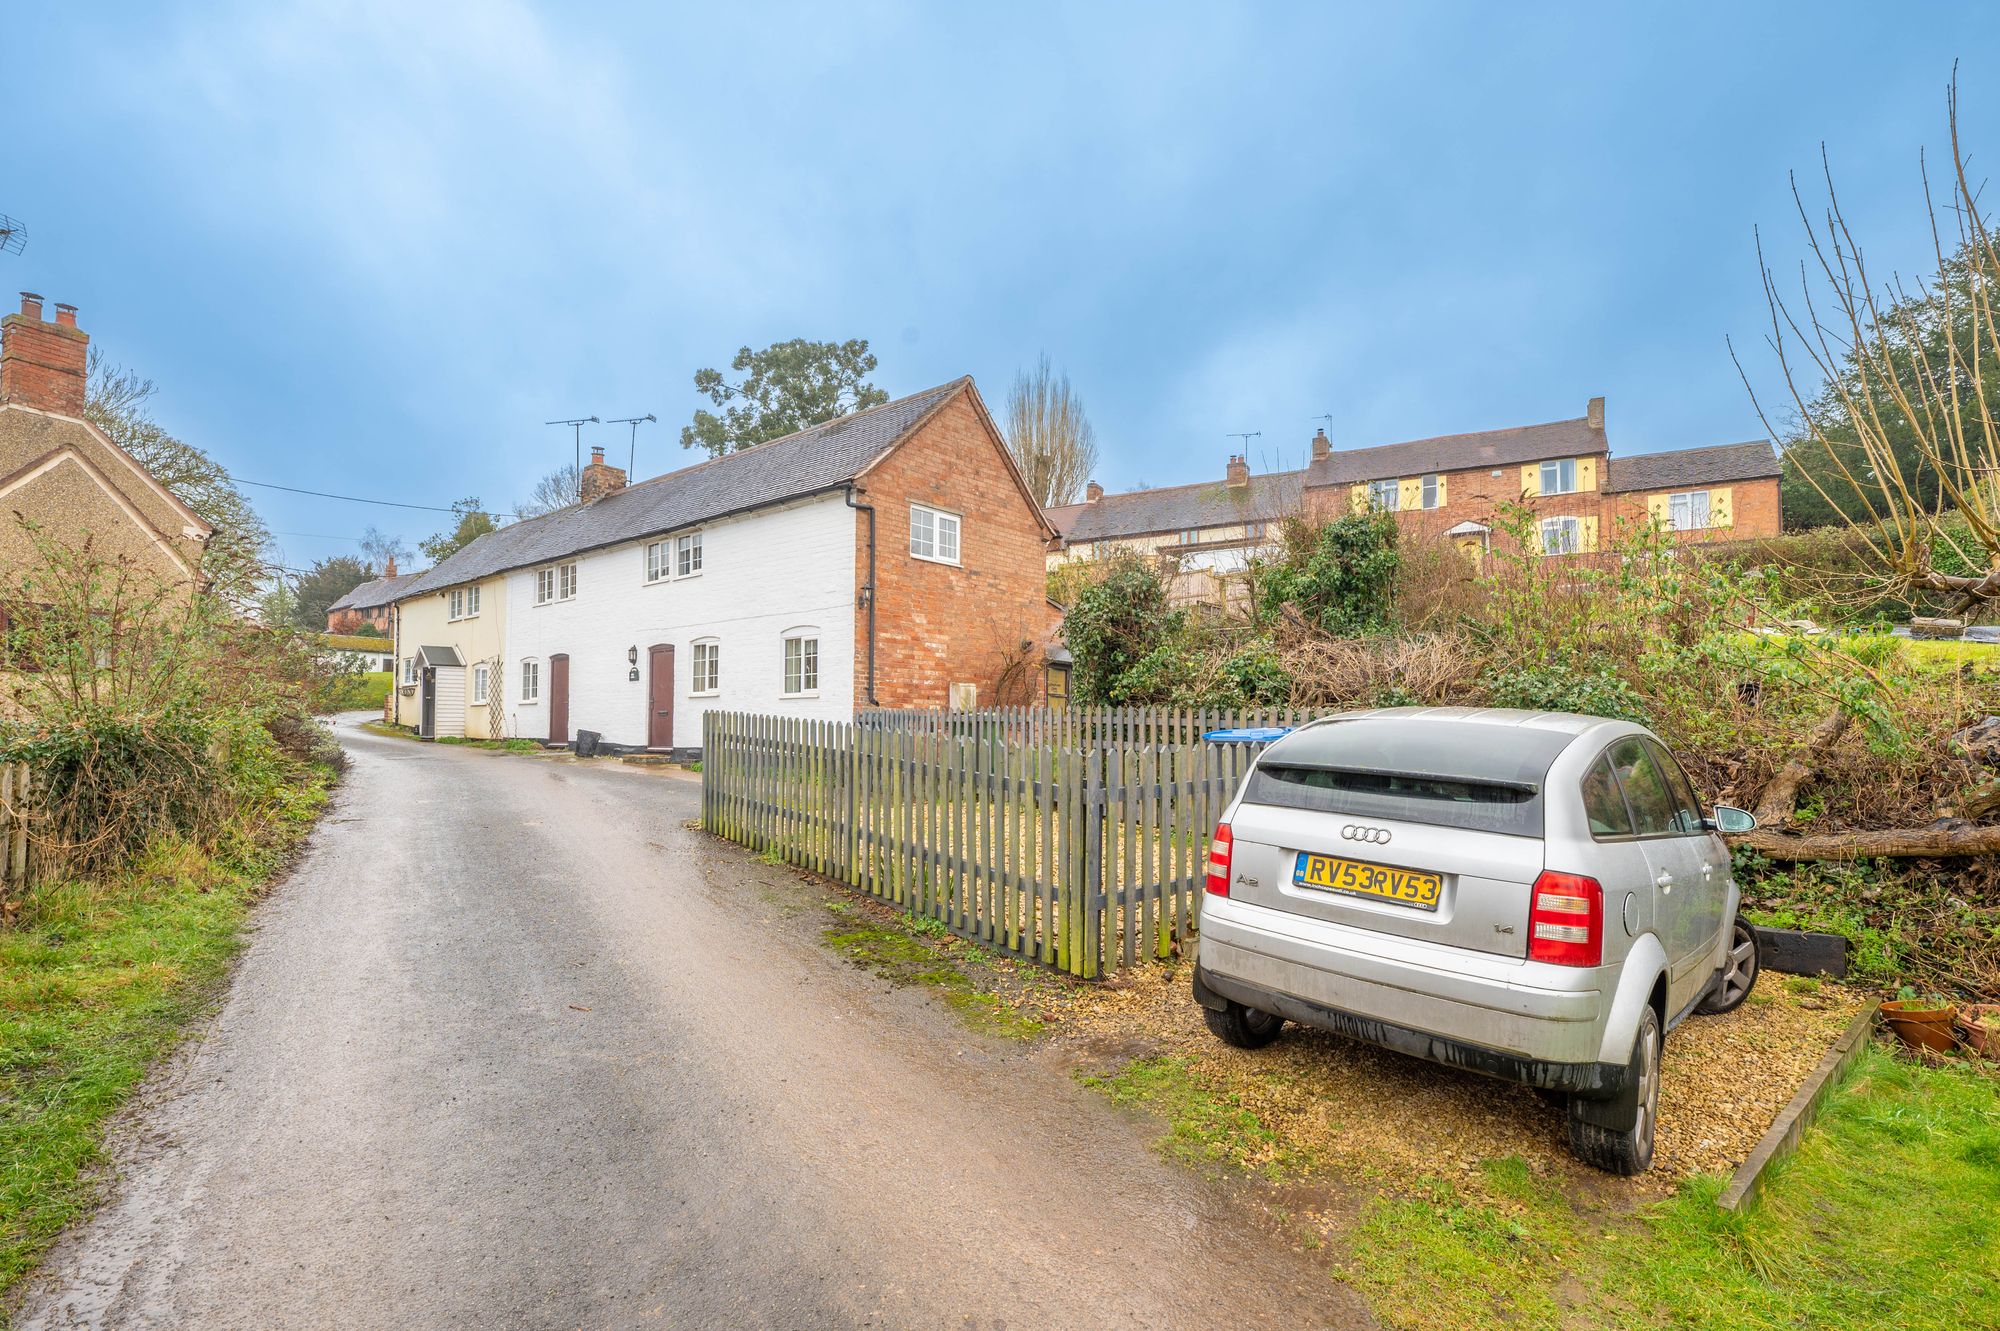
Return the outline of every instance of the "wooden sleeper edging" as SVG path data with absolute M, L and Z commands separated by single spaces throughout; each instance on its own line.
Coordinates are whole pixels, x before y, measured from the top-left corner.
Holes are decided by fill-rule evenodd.
M 1740 1212 L 1748 1209 L 1760 1194 L 1763 1172 L 1775 1161 L 1790 1154 L 1865 1047 L 1881 1001 L 1875 1000 L 1857 1015 L 1818 1064 L 1745 1161 L 1738 1167 L 1716 1204 L 1723 1209 Z

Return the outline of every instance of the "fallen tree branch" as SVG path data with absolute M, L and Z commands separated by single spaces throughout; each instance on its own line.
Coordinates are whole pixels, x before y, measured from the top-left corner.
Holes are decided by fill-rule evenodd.
M 1750 833 L 1727 838 L 1730 846 L 1754 849 L 1772 859 L 1787 862 L 1818 861 L 1844 861 L 1865 858 L 1943 858 L 2000 854 L 2000 827 L 1963 824 L 1936 827 L 1823 833 L 1800 836 L 1762 827 Z
M 1836 708 L 1819 724 L 1801 747 L 1767 785 L 1754 812 L 1761 831 L 1776 832 L 1791 820 L 1795 812 L 1800 788 L 1810 776 L 1817 760 L 1839 740 L 1849 724 L 1850 716 L 1844 709 Z

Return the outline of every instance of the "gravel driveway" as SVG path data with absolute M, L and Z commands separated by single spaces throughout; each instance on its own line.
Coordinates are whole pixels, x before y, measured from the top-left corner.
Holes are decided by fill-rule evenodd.
M 55 1252 L 16 1314 L 19 1327 L 1167 1327 L 1368 1325 L 1365 1312 L 1314 1263 L 1261 1232 L 1234 1190 L 1157 1161 L 1144 1131 L 1071 1082 L 1046 1054 L 972 1036 L 918 990 L 889 990 L 787 926 L 759 895 L 751 864 L 682 826 L 698 808 L 694 783 L 632 768 L 417 745 L 341 723 L 354 768 L 300 867 L 267 904 L 220 1015 L 148 1088 L 113 1140 L 120 1175 L 106 1207 Z

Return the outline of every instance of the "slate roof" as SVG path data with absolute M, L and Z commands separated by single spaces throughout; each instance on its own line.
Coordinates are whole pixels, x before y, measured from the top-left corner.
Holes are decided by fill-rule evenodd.
M 1778 477 L 1782 474 L 1779 458 L 1767 440 L 1669 451 L 1611 459 L 1606 490 L 1613 492 L 1652 491 Z
M 1104 495 L 1099 501 L 1047 510 L 1047 515 L 1066 543 L 1072 543 L 1278 519 L 1299 506 L 1303 471 L 1251 475 L 1248 485 L 1237 490 L 1219 480 L 1190 485 Z
M 502 527 L 471 542 L 397 593 L 399 599 L 649 536 L 686 528 L 718 517 L 821 493 L 853 480 L 972 381 L 964 378 L 627 487 L 590 501 Z
M 327 607 L 330 613 L 344 609 L 365 610 L 388 605 L 401 598 L 418 579 L 425 575 L 421 572 L 388 577 L 379 577 L 362 583 Z
M 1593 428 L 1584 417 L 1548 423 L 1451 435 L 1337 452 L 1311 463 L 1307 470 L 1308 486 L 1337 486 L 1445 472 L 1507 466 L 1542 460 L 1605 454 L 1609 447 L 1603 428 Z

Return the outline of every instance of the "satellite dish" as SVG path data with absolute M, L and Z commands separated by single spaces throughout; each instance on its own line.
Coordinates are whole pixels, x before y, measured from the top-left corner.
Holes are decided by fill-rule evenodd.
M 24 226 L 17 220 L 0 213 L 0 253 L 12 253 L 17 254 L 23 251 L 27 236 Z

